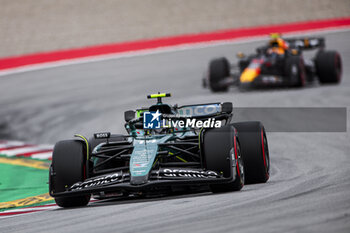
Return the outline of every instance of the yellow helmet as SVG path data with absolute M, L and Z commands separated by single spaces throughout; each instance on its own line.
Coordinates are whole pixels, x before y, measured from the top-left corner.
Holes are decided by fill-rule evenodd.
M 279 40 L 281 36 L 279 33 L 272 33 L 270 34 L 270 38 L 269 45 L 272 47 L 279 47 Z
M 289 47 L 287 43 L 281 38 L 281 34 L 277 33 L 271 33 L 270 36 L 271 40 L 270 38 L 269 45 L 272 47 L 278 47 L 284 49 L 288 49 Z

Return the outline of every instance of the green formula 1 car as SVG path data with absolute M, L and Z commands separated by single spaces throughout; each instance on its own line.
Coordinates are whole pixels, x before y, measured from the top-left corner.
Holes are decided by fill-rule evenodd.
M 270 163 L 267 139 L 263 125 L 259 122 L 244 122 L 232 123 L 232 103 L 212 103 L 181 106 L 172 106 L 162 102 L 162 98 L 171 94 L 159 93 L 147 97 L 157 99 L 157 103 L 147 108 L 125 112 L 125 126 L 127 134 L 96 133 L 92 138 L 88 139 L 80 135 L 75 139 L 65 140 L 57 142 L 54 148 L 52 163 L 49 174 L 49 184 L 50 194 L 60 207 L 82 206 L 87 205 L 92 194 L 99 197 L 166 194 L 186 191 L 207 191 L 218 192 L 239 191 L 246 183 L 265 183 L 269 178 Z

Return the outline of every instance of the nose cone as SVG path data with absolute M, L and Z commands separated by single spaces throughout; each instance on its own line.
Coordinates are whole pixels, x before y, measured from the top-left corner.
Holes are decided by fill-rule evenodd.
M 260 74 L 260 69 L 258 68 L 256 69 L 246 68 L 242 73 L 240 77 L 240 82 L 243 83 L 248 83 L 253 82 L 256 77 Z

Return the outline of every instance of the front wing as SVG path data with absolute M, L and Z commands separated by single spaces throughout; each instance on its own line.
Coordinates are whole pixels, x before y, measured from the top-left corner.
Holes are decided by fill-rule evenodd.
M 50 188 L 50 195 L 53 197 L 57 197 L 72 196 L 86 194 L 93 194 L 103 192 L 137 192 L 154 190 L 159 187 L 187 186 L 217 184 L 224 183 L 228 183 L 232 181 L 234 176 L 226 178 L 216 172 L 201 169 L 177 168 L 163 168 L 151 171 L 148 181 L 142 184 L 135 185 L 130 183 L 130 173 L 117 172 L 111 173 L 96 177 L 89 178 L 82 182 L 78 182 L 68 187 L 66 191 L 58 193 L 52 192 Z M 52 180 L 50 177 L 50 187 Z

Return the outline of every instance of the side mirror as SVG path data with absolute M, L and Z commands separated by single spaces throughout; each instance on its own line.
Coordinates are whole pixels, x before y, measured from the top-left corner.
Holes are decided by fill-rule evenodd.
M 241 59 L 245 57 L 246 57 L 244 53 L 240 52 L 239 51 L 236 55 L 238 59 L 239 58 Z
M 128 122 L 133 119 L 135 118 L 135 111 L 131 110 L 127 110 L 129 111 L 125 111 L 124 114 L 124 118 L 126 122 Z
M 232 102 L 226 102 L 222 103 L 222 112 L 229 113 L 231 113 L 233 109 L 233 105 Z

